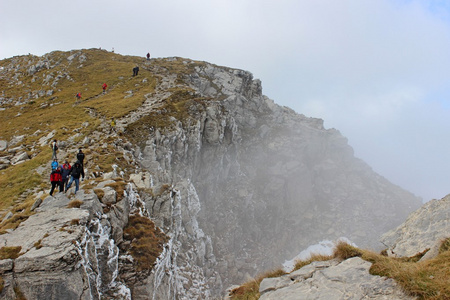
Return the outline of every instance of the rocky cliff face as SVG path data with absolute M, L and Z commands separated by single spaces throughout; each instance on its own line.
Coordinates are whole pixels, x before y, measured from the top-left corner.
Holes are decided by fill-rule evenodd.
M 154 78 L 156 83 L 154 89 L 145 94 L 140 105 L 117 119 L 117 133 L 110 132 L 105 122 L 99 123 L 88 133 L 79 130 L 80 135 L 68 141 L 66 146 L 94 148 L 94 142 L 114 151 L 120 163 L 113 175 L 130 184 L 128 196 L 118 202 L 92 196 L 80 200 L 99 204 L 80 208 L 79 217 L 69 216 L 64 221 L 79 219 L 68 239 L 76 242 L 70 246 L 48 245 L 52 250 L 61 247 L 70 253 L 71 260 L 62 260 L 60 283 L 49 281 L 48 290 L 54 293 L 66 291 L 67 299 L 88 299 L 106 295 L 127 299 L 205 299 L 221 294 L 231 283 L 238 283 L 295 255 L 300 250 L 323 239 L 334 239 L 344 236 L 361 246 L 374 246 L 380 234 L 399 224 L 420 203 L 417 198 L 376 174 L 362 161 L 354 157 L 346 139 L 336 129 L 324 129 L 322 120 L 309 118 L 277 105 L 263 94 L 260 81 L 252 78 L 252 73 L 179 58 L 141 62 L 141 72 L 148 76 L 125 93 L 125 97 L 136 94 Z M 150 272 L 138 271 L 129 254 L 131 242 L 123 239 L 123 232 L 130 211 L 152 219 L 170 239 Z M 26 295 L 40 294 L 39 284 L 27 284 L 37 279 L 38 273 L 24 272 L 30 266 L 16 269 L 17 263 L 33 253 L 32 246 L 23 245 L 19 229 L 31 226 L 30 220 L 45 218 L 43 210 L 22 223 L 19 228 L 2 236 L 0 240 L 4 246 L 21 246 L 21 257 L 3 263 L 9 265 L 2 271 L 11 288 L 6 290 L 11 295 L 13 285 L 20 286 Z M 95 103 L 109 99 L 129 80 L 119 77 L 110 94 L 93 96 L 87 110 L 91 117 L 106 119 Z M 7 71 L 16 72 L 9 86 L 16 85 L 43 69 L 54 67 L 44 65 L 25 74 L 9 64 Z M 89 63 L 91 54 L 81 52 L 76 55 L 72 54 L 65 59 L 81 68 Z M 19 98 L 2 96 L 2 105 L 6 108 Z M 62 80 L 77 81 L 67 65 Z M 84 286 L 81 294 L 63 282 Z M 48 274 L 52 268 L 37 265 L 41 274 Z M 98 242 L 98 224 L 102 224 L 104 237 Z M 81 188 L 88 194 L 95 188 L 86 186 Z M 88 174 L 93 178 L 100 173 L 93 170 Z M 49 95 L 54 103 L 58 93 Z M 96 268 L 88 269 L 94 260 Z M 91 247 L 108 250 L 93 251 Z M 33 280 L 23 281 L 24 276 Z M 28 95 L 40 95 L 30 91 Z M 141 204 L 136 205 L 136 196 Z

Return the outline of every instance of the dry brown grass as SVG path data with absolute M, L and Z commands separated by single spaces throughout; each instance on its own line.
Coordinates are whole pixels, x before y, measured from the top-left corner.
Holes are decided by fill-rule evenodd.
M 120 180 L 122 179 L 117 179 L 120 181 L 117 181 L 114 183 L 107 184 L 106 187 L 111 187 L 116 191 L 117 195 L 117 201 L 121 201 L 123 199 L 124 195 L 124 191 L 126 190 L 126 186 L 127 184 L 123 181 Z
M 30 196 L 25 201 L 14 206 L 11 210 L 13 214 L 12 218 L 4 221 L 6 222 L 1 223 L 0 228 L 0 234 L 4 234 L 8 229 L 16 229 L 20 224 L 22 222 L 26 220 L 32 215 L 35 213 L 30 210 L 30 209 L 35 200 L 35 199 Z
M 241 300 L 252 300 L 259 299 L 260 295 L 259 292 L 259 288 L 261 281 L 265 278 L 270 278 L 279 277 L 287 273 L 281 268 L 272 270 L 266 272 L 254 279 L 248 281 L 238 288 L 231 291 L 230 295 L 232 299 Z
M 32 55 L 1 60 L 0 65 L 6 70 L 10 64 L 20 65 L 19 69 L 8 74 L 0 74 L 0 88 L 5 98 L 28 99 L 29 93 L 41 90 L 45 91 L 53 90 L 53 94 L 49 96 L 45 95 L 31 101 L 27 104 L 16 106 L 12 103 L 1 105 L 7 109 L 0 111 L 0 139 L 9 141 L 15 135 L 27 135 L 21 145 L 25 146 L 25 150 L 29 151 L 38 140 L 53 130 L 57 131 L 55 138 L 59 140 L 65 140 L 74 134 L 74 130 L 86 136 L 90 135 L 102 122 L 100 117 L 109 118 L 113 117 L 120 118 L 140 106 L 145 99 L 144 95 L 152 93 L 156 85 L 156 80 L 151 72 L 142 67 L 139 77 L 131 77 L 133 66 L 144 63 L 142 57 L 123 56 L 102 50 L 94 49 L 80 50 L 88 59 L 81 65 L 76 57 L 71 63 L 66 58 L 79 51 L 65 52 L 55 51 L 47 56 L 54 68 L 44 68 L 33 75 L 27 74 L 27 68 L 43 59 Z M 0 171 L 0 211 L 10 208 L 19 195 L 27 189 L 39 186 L 48 186 L 48 176 L 41 177 L 34 172 L 37 167 L 49 163 L 51 155 L 50 148 L 46 145 L 42 148 L 38 146 L 34 148 L 37 156 L 26 162 Z M 120 164 L 122 159 L 116 159 L 113 151 L 109 151 L 108 156 L 101 152 L 97 157 L 101 166 L 110 163 Z M 43 83 L 43 79 L 49 75 L 55 77 L 67 73 L 71 78 L 62 78 L 55 87 L 50 86 L 53 81 L 48 84 Z M 105 81 L 109 86 L 107 94 L 101 95 L 101 85 Z M 75 95 L 78 91 L 82 93 L 82 100 L 79 104 L 75 103 Z M 125 91 L 133 90 L 133 97 L 124 99 Z M 20 85 L 10 79 L 16 74 L 19 75 Z M 91 116 L 89 112 L 94 110 L 98 116 Z M 88 127 L 81 126 L 85 121 L 90 122 Z M 34 135 L 38 129 L 42 132 Z M 146 82 L 141 81 L 146 78 Z
M 93 190 L 94 192 L 97 196 L 100 202 L 103 198 L 105 193 L 104 192 L 102 189 L 95 189 Z
M 370 272 L 371 274 L 389 277 L 395 279 L 403 288 L 408 293 L 421 299 L 433 300 L 442 299 L 450 299 L 450 251 L 445 245 L 450 242 L 447 238 L 442 244 L 441 249 L 443 249 L 436 258 L 423 261 L 418 261 L 418 256 L 422 256 L 424 252 L 410 258 L 392 258 L 368 253 L 363 255 L 363 258 L 373 263 Z
M 47 176 L 42 177 L 34 170 L 38 167 L 49 162 L 51 158 L 51 149 L 46 149 L 30 160 L 15 166 L 11 166 L 4 170 L 0 171 L 0 210 L 10 208 L 18 197 L 27 190 L 36 186 L 40 185 L 43 181 L 48 180 Z
M 129 221 L 124 231 L 124 239 L 131 241 L 131 247 L 129 251 L 134 259 L 135 266 L 138 271 L 146 271 L 151 270 L 157 258 L 163 250 L 163 245 L 168 241 L 168 237 L 157 228 L 151 220 L 145 217 L 133 215 L 129 217 Z
M 306 260 L 297 260 L 295 263 L 293 271 L 295 271 L 305 266 L 310 264 L 315 261 L 324 261 L 328 260 L 333 259 L 333 256 L 330 256 L 318 254 L 312 254 L 310 258 Z
M 363 251 L 342 241 L 340 241 L 335 245 L 333 256 L 341 260 L 345 260 L 349 258 L 356 257 L 360 257 L 363 255 Z
M 20 256 L 19 254 L 22 248 L 20 247 L 22 246 L 13 246 L 9 247 L 5 246 L 5 247 L 0 248 L 0 259 L 14 259 Z
M 37 250 L 38 249 L 42 248 L 43 244 L 42 246 L 42 239 L 38 240 L 35 244 L 34 242 L 34 246 Z
M 339 242 L 336 246 L 332 256 L 314 255 L 309 259 L 305 261 L 297 261 L 294 270 L 296 270 L 315 261 L 320 261 L 332 259 L 344 260 L 353 257 L 359 257 L 372 263 L 370 270 L 370 274 L 393 278 L 403 289 L 407 293 L 420 299 L 429 300 L 450 299 L 450 238 L 443 240 L 437 257 L 429 260 L 419 261 L 426 251 L 410 257 L 398 258 L 389 257 L 366 250 L 359 249 L 344 242 Z M 244 284 L 240 287 L 232 291 L 231 299 L 259 299 L 259 285 L 262 280 L 269 276 L 263 275 Z
M 83 203 L 83 201 L 79 200 L 73 200 L 69 202 L 67 206 L 69 208 L 80 208 Z

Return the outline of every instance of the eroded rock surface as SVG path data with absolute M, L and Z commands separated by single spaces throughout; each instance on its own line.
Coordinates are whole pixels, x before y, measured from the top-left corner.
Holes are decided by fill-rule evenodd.
M 340 263 L 335 261 L 315 262 L 287 275 L 277 278 L 266 278 L 261 282 L 260 287 L 261 300 L 301 300 L 305 299 L 328 300 L 351 299 L 377 299 L 381 300 L 400 299 L 416 299 L 403 293 L 401 289 L 394 280 L 369 274 L 370 263 L 357 257 L 346 260 Z
M 421 208 L 410 214 L 406 221 L 395 229 L 392 230 L 382 236 L 381 242 L 387 246 L 391 253 L 397 256 L 404 256 L 409 257 L 426 250 L 438 247 L 442 240 L 450 237 L 450 195 L 438 200 L 432 200 L 424 204 Z

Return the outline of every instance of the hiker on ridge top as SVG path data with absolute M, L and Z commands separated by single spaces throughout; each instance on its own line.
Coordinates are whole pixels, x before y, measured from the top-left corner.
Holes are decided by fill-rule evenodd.
M 55 138 L 54 140 L 51 144 L 52 151 L 53 151 L 52 155 L 52 159 L 57 159 L 56 151 L 58 150 L 57 141 Z
M 150 53 L 147 53 L 146 57 L 148 61 L 149 59 L 150 61 Z
M 106 92 L 107 85 L 105 82 L 102 86 L 103 91 L 104 95 Z
M 85 155 L 82 151 L 82 149 L 79 149 L 79 153 L 77 153 L 76 157 L 79 162 L 80 162 L 83 167 L 84 167 L 84 161 L 83 163 L 85 156 Z
M 51 186 L 50 195 L 51 197 L 56 186 L 59 186 L 59 192 L 62 192 L 63 190 L 62 185 L 62 181 L 61 168 L 57 166 L 56 170 L 53 170 L 50 175 L 50 179 L 52 187 Z
M 72 167 L 69 173 L 71 176 L 70 180 L 67 186 L 66 187 L 65 192 L 67 192 L 71 185 L 74 180 L 75 182 L 75 195 L 79 188 L 79 179 L 81 175 L 83 180 L 85 176 L 83 168 L 83 167 L 78 160 Z

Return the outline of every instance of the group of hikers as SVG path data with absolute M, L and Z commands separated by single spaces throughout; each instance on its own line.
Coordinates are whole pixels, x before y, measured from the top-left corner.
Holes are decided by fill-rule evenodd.
M 84 171 L 84 167 L 83 163 L 85 155 L 80 148 L 76 156 L 77 161 L 71 166 L 66 159 L 63 165 L 59 165 L 57 158 L 57 152 L 58 148 L 56 139 L 51 143 L 52 153 L 52 158 L 53 162 L 51 163 L 52 171 L 50 175 L 51 186 L 50 195 L 52 195 L 56 187 L 59 187 L 59 192 L 67 192 L 71 186 L 74 181 L 75 183 L 75 194 L 79 189 L 79 182 L 81 176 L 83 181 L 85 176 Z M 116 121 L 115 123 L 114 117 L 111 122 L 111 131 L 115 132 Z M 137 76 L 139 71 L 139 67 L 137 65 L 133 70 L 133 76 Z M 102 87 L 104 95 L 106 93 L 107 85 L 106 83 L 103 83 Z M 77 93 L 76 96 L 77 100 L 81 100 L 81 93 Z M 146 58 L 150 61 L 150 53 L 147 53 Z
M 67 192 L 71 186 L 74 181 L 75 183 L 75 195 L 79 188 L 79 181 L 81 176 L 83 181 L 85 176 L 84 171 L 84 161 L 85 155 L 80 148 L 76 156 L 77 160 L 72 166 L 65 160 L 64 164 L 60 165 L 57 159 L 56 152 L 58 149 L 56 138 L 51 145 L 53 153 L 52 157 L 53 161 L 51 164 L 52 171 L 50 175 L 50 179 L 51 185 L 50 195 L 52 196 L 54 191 L 56 187 L 59 187 L 59 192 Z

